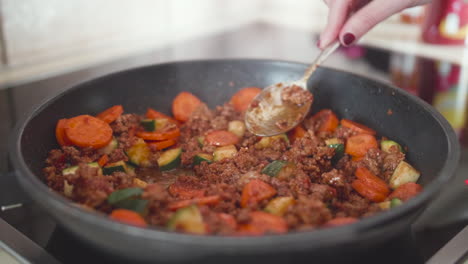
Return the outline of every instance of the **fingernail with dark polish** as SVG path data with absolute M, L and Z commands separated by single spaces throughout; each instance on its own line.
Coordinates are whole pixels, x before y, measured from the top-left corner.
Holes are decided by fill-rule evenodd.
M 347 46 L 353 43 L 355 39 L 355 36 L 351 33 L 346 33 L 343 37 L 343 44 Z

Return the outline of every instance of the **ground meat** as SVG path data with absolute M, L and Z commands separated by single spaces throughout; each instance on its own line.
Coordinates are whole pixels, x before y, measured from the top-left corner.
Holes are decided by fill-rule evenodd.
M 149 157 L 151 166 L 131 168 L 128 162 L 126 172 L 121 171 L 115 172 L 110 175 L 103 175 L 101 170 L 87 164 L 96 161 L 103 155 L 102 150 L 66 146 L 50 151 L 43 172 L 49 187 L 87 208 L 106 213 L 110 213 L 116 207 L 106 202 L 108 195 L 115 190 L 131 187 L 140 187 L 144 190 L 140 198 L 148 201 L 144 217 L 150 225 L 165 227 L 175 214 L 174 203 L 183 201 L 189 204 L 197 204 L 205 224 L 209 227 L 208 233 L 226 235 L 237 234 L 236 226 L 245 226 L 252 222 L 251 215 L 253 211 L 263 211 L 275 197 L 291 197 L 294 201 L 281 214 L 290 231 L 301 231 L 321 228 L 324 223 L 336 217 L 368 217 L 382 210 L 379 205 L 362 196 L 353 189 L 352 184 L 356 179 L 354 173 L 357 167 L 364 167 L 387 182 L 398 164 L 405 159 L 405 155 L 396 148 L 391 148 L 389 153 L 376 149 L 370 149 L 362 159 L 352 159 L 346 152 L 339 157 L 334 148 L 327 146 L 326 140 L 334 138 L 346 144 L 346 139 L 357 133 L 351 129 L 339 126 L 335 131 L 318 132 L 320 123 L 312 118 L 306 118 L 302 125 L 306 130 L 305 135 L 290 142 L 281 136 L 270 138 L 267 144 L 259 144 L 260 138 L 247 131 L 241 136 L 235 147 L 237 151 L 232 157 L 212 162 L 203 162 L 193 166 L 194 156 L 200 153 L 211 155 L 218 147 L 206 143 L 202 138 L 209 132 L 215 130 L 227 130 L 229 122 L 236 120 L 243 120 L 243 113 L 237 112 L 229 102 L 212 110 L 203 103 L 180 128 L 181 135 L 174 146 L 182 149 L 180 169 L 160 172 L 157 159 L 161 156 L 162 150 L 151 149 Z M 124 114 L 110 124 L 118 143 L 117 148 L 108 153 L 109 163 L 122 161 L 129 162 L 126 151 L 139 139 L 136 134 L 140 128 L 140 120 L 145 117 L 134 114 Z M 246 186 L 254 179 L 264 182 L 261 188 L 273 188 L 274 194 L 242 207 Z M 312 100 L 312 96 L 296 93 L 305 91 L 291 87 L 282 95 L 284 99 L 297 105 Z M 285 167 L 275 175 L 264 169 L 274 161 L 285 162 Z M 75 173 L 63 175 L 62 170 L 72 166 L 79 166 Z M 200 198 L 212 197 L 214 201 L 205 205 Z M 262 192 L 257 190 L 250 194 L 255 196 Z
M 306 103 L 311 103 L 313 99 L 313 95 L 308 91 L 296 85 L 290 85 L 292 86 L 285 87 L 282 92 L 281 95 L 281 99 L 285 102 L 297 105 L 302 105 Z

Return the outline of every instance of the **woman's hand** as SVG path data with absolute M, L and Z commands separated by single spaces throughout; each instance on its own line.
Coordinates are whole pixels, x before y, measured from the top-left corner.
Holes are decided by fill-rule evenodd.
M 329 8 L 329 12 L 327 25 L 321 35 L 319 40 L 318 47 L 322 49 L 326 47 L 338 37 L 344 46 L 349 46 L 362 36 L 377 24 L 394 14 L 399 12 L 406 8 L 424 4 L 431 2 L 431 0 L 350 0 L 324 0 Z

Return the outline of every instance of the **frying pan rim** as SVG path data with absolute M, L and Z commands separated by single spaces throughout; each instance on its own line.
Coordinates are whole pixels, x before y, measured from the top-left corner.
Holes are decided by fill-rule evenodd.
M 276 251 L 280 248 L 273 245 L 280 245 L 282 249 L 288 250 L 291 246 L 297 247 L 298 243 L 314 241 L 319 241 L 322 245 L 327 242 L 336 244 L 345 241 L 347 237 L 358 235 L 370 231 L 374 228 L 396 220 L 409 214 L 420 205 L 426 203 L 440 191 L 442 184 L 446 182 L 453 176 L 457 166 L 460 154 L 460 147 L 454 131 L 446 119 L 431 106 L 419 98 L 390 84 L 357 74 L 341 70 L 325 67 L 320 67 L 329 71 L 342 73 L 370 81 L 409 99 L 429 113 L 443 130 L 448 146 L 447 158 L 439 174 L 429 185 L 425 186 L 423 192 L 400 207 L 359 221 L 350 225 L 328 229 L 321 229 L 308 232 L 290 232 L 286 234 L 255 237 L 200 236 L 166 231 L 159 229 L 134 227 L 110 220 L 102 215 L 88 212 L 75 206 L 67 199 L 49 189 L 45 183 L 28 168 L 21 152 L 21 139 L 25 128 L 28 123 L 51 104 L 58 100 L 66 94 L 87 85 L 120 75 L 124 73 L 157 67 L 165 67 L 174 65 L 189 64 L 248 62 L 257 63 L 280 64 L 296 67 L 308 67 L 305 63 L 284 60 L 262 59 L 224 58 L 220 59 L 201 59 L 174 61 L 148 65 L 126 69 L 74 84 L 69 87 L 49 96 L 34 107 L 16 125 L 14 131 L 14 139 L 10 143 L 9 150 L 13 155 L 9 157 L 16 169 L 15 173 L 24 189 L 32 189 L 34 185 L 37 192 L 31 196 L 44 196 L 47 201 L 38 200 L 42 206 L 55 208 L 58 212 L 68 214 L 73 217 L 113 232 L 119 232 L 149 240 L 158 240 L 166 242 L 187 243 L 194 243 L 204 246 L 218 247 L 229 246 L 258 249 L 267 247 Z

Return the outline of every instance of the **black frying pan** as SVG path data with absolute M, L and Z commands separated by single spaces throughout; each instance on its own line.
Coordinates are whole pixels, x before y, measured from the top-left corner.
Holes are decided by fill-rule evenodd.
M 369 250 L 392 237 L 407 231 L 408 227 L 454 173 L 459 157 L 459 145 L 454 132 L 446 120 L 433 108 L 421 100 L 392 86 L 344 72 L 322 68 L 317 71 L 307 85 L 314 90 L 315 101 L 313 111 L 326 107 L 335 111 L 339 116 L 361 122 L 375 129 L 379 134 L 387 136 L 409 147 L 408 159 L 422 174 L 420 181 L 426 190 L 402 206 L 347 226 L 322 230 L 249 238 L 198 236 L 167 232 L 163 230 L 138 228 L 110 221 L 104 216 L 87 212 L 71 205 L 66 199 L 50 190 L 43 184 L 41 171 L 48 151 L 57 146 L 54 135 L 54 127 L 58 119 L 83 114 L 95 114 L 112 105 L 122 104 L 127 112 L 144 113 L 147 107 L 153 107 L 169 114 L 172 99 L 181 91 L 190 91 L 213 107 L 229 100 L 236 90 L 245 86 L 255 86 L 264 87 L 277 82 L 299 79 L 307 65 L 295 63 L 263 60 L 215 60 L 208 61 L 176 62 L 139 68 L 113 74 L 78 85 L 48 100 L 38 108 L 17 127 L 15 141 L 11 146 L 12 160 L 17 171 L 19 181 L 28 194 L 58 220 L 61 225 L 94 247 L 106 252 L 133 260 L 158 261 L 179 261 L 214 260 L 219 263 L 225 263 L 226 258 L 234 262 L 249 260 L 275 262 L 284 261 L 283 257 L 310 256 L 312 261 L 335 260 L 347 260 L 358 252 Z

